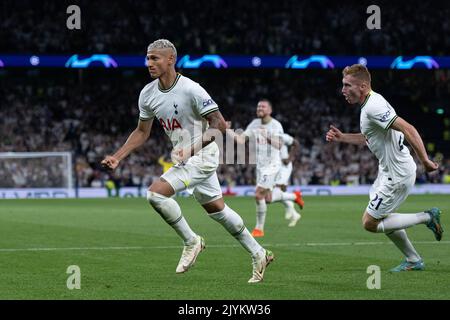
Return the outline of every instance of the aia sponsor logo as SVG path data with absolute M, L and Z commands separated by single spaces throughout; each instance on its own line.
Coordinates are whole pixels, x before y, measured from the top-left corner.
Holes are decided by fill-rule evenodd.
M 178 129 L 182 129 L 182 127 L 181 125 L 176 118 L 168 119 L 166 119 L 166 122 L 163 118 L 159 118 L 159 121 L 161 125 L 164 129 L 166 131 L 172 131 Z

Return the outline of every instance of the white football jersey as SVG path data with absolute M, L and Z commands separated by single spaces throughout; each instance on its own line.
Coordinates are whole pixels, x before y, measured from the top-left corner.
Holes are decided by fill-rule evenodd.
M 184 148 L 190 146 L 198 141 L 209 126 L 207 121 L 204 117 L 208 114 L 218 110 L 218 106 L 212 99 L 208 93 L 197 83 L 186 77 L 178 73 L 176 79 L 171 87 L 165 90 L 159 87 L 159 80 L 157 79 L 146 85 L 142 90 L 139 97 L 139 108 L 140 112 L 139 116 L 141 120 L 150 120 L 155 118 L 161 125 L 173 144 L 173 148 Z M 207 154 L 209 159 L 213 153 L 218 159 L 219 153 L 217 144 L 214 141 L 197 153 L 201 157 Z
M 282 160 L 290 158 L 289 157 L 288 147 L 292 145 L 294 141 L 294 138 L 288 134 L 287 135 L 286 133 L 282 135 L 283 145 L 280 152 L 281 152 L 281 158 Z
M 360 123 L 361 132 L 365 137 L 367 145 L 371 151 L 379 161 L 379 173 L 391 179 L 394 184 L 412 175 L 415 175 L 416 169 L 416 165 L 412 157 L 408 148 L 403 144 L 404 140 L 404 135 L 400 132 L 389 128 L 398 116 L 392 106 L 385 100 L 383 96 L 373 91 L 371 91 L 364 102 L 361 106 Z
M 256 164 L 258 168 L 277 167 L 281 166 L 281 150 L 274 147 L 266 141 L 268 140 L 261 135 L 260 131 L 263 127 L 266 131 L 268 137 L 280 137 L 284 132 L 283 128 L 280 122 L 272 118 L 267 124 L 263 124 L 261 119 L 257 118 L 252 121 L 247 127 L 243 134 L 248 137 L 255 139 L 256 145 Z

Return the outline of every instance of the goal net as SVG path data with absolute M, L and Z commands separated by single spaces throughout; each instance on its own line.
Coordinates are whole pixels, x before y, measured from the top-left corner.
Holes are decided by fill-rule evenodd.
M 60 188 L 73 189 L 72 168 L 72 154 L 69 152 L 10 152 L 0 153 L 0 188 Z

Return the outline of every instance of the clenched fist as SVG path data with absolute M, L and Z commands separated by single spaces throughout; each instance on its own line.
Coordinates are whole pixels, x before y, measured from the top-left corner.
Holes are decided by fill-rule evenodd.
M 422 163 L 424 167 L 427 172 L 431 172 L 437 170 L 439 167 L 439 165 L 435 162 L 428 159 Z
M 178 149 L 174 149 L 171 153 L 171 159 L 174 164 L 184 164 L 191 156 L 191 152 L 190 148 L 176 148 Z
M 343 133 L 338 129 L 332 125 L 330 125 L 330 129 L 329 130 L 326 134 L 326 141 L 331 142 L 339 142 L 341 141 L 343 137 Z
M 101 162 L 101 165 L 105 168 L 112 170 L 114 170 L 119 164 L 119 160 L 112 156 L 107 155 Z

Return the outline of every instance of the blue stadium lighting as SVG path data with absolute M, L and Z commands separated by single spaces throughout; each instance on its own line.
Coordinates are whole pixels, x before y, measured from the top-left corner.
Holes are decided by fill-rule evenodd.
M 205 55 L 197 59 L 191 59 L 189 55 L 185 55 L 177 62 L 177 67 L 182 68 L 190 68 L 194 69 L 199 68 L 205 63 L 211 63 L 213 64 L 215 68 L 228 68 L 228 66 L 224 59 L 221 56 L 217 55 Z
M 408 60 L 404 60 L 403 56 L 400 56 L 395 59 L 391 65 L 392 70 L 393 69 L 412 69 L 415 65 L 419 63 L 423 63 L 427 69 L 439 68 L 439 65 L 432 57 L 428 56 L 417 56 L 412 59 Z
M 261 65 L 261 58 L 260 58 L 256 56 L 254 57 L 253 57 L 251 61 L 252 61 L 252 65 L 255 67 L 260 67 Z
M 366 66 L 367 64 L 367 59 L 365 57 L 361 57 L 358 59 L 358 63 L 363 65 Z
M 300 69 L 313 69 L 320 68 L 325 69 L 342 68 L 357 63 L 365 65 L 370 69 L 450 69 L 450 56 L 405 56 L 329 56 L 321 55 L 301 56 L 297 55 L 289 56 L 274 56 L 198 55 L 194 56 L 186 55 L 181 55 L 177 63 L 177 67 L 183 69 L 226 68 L 245 68 L 252 69 L 257 68 Z M 77 54 L 71 55 L 41 55 L 37 56 L 25 55 L 0 55 L 0 67 L 4 68 L 19 67 L 28 67 L 32 66 L 40 68 L 44 67 L 69 68 L 141 68 L 147 66 L 143 55 L 120 55 L 96 54 L 81 57 Z
M 310 57 L 306 59 L 302 60 L 298 60 L 298 56 L 294 54 L 287 62 L 285 66 L 286 68 L 299 69 L 307 69 L 311 63 L 319 63 L 321 67 L 321 68 L 325 69 L 329 68 L 333 68 L 335 67 L 333 63 L 327 56 L 321 55 L 313 55 Z
M 31 56 L 29 62 L 30 60 L 30 64 L 34 66 L 38 66 L 40 62 L 40 60 L 38 56 Z
M 68 61 L 66 62 L 65 67 L 70 68 L 88 68 L 92 62 L 98 62 L 102 63 L 105 68 L 117 68 L 118 66 L 117 62 L 109 55 L 103 54 L 96 54 L 94 55 L 93 55 L 89 58 L 83 59 L 79 59 L 78 55 L 74 55 L 70 57 Z

